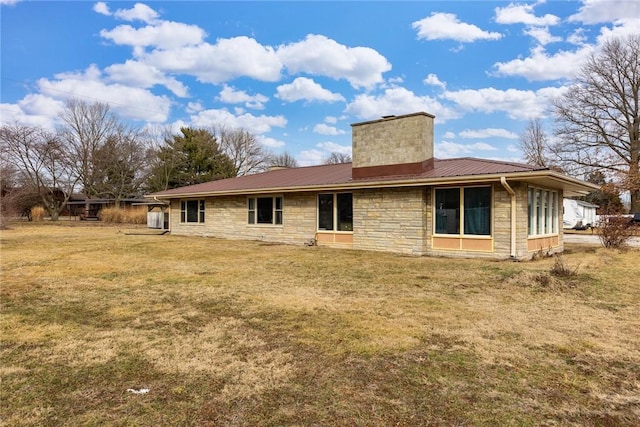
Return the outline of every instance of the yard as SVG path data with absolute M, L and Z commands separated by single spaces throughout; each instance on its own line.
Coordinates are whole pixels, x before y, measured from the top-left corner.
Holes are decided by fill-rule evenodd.
M 432 258 L 193 237 L 129 235 L 123 226 L 42 223 L 13 225 L 13 229 L 1 231 L 1 371 L 0 423 L 15 426 L 79 425 L 310 426 L 473 426 L 514 425 L 636 426 L 640 419 L 640 250 L 609 251 L 593 246 L 570 246 L 562 259 L 568 277 L 550 274 L 557 261 L 551 257 L 524 263 Z

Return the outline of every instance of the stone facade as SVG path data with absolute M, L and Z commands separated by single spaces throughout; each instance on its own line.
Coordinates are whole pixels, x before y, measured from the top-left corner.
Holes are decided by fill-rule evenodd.
M 492 233 L 490 237 L 478 237 L 445 236 L 450 241 L 460 241 L 460 248 L 445 248 L 435 244 L 432 200 L 435 187 L 415 187 L 363 189 L 353 191 L 353 233 L 340 233 L 340 237 L 353 237 L 327 243 L 323 241 L 318 244 L 355 249 L 394 252 L 412 255 L 428 255 L 452 257 L 479 257 L 497 259 L 508 259 L 511 255 L 511 195 L 498 183 L 492 183 Z M 317 193 L 313 192 L 283 193 L 283 225 L 255 225 L 247 223 L 247 196 L 225 196 L 205 199 L 205 222 L 201 224 L 180 223 L 180 200 L 172 200 L 170 214 L 171 232 L 178 235 L 195 235 L 234 239 L 270 241 L 302 245 L 318 237 L 317 224 Z M 562 252 L 562 238 L 561 215 L 558 215 L 558 235 L 529 238 L 527 222 L 527 184 L 523 182 L 509 182 L 516 194 L 516 259 L 529 259 L 541 250 L 544 254 Z M 473 248 L 473 244 L 488 245 L 489 249 Z
M 425 254 L 427 207 L 425 196 L 427 190 L 423 187 L 409 187 L 407 188 L 379 189 L 368 189 L 354 192 L 353 203 L 354 230 L 353 235 L 353 247 L 357 249 L 383 251 L 389 251 L 419 255 Z
M 352 146 L 353 168 L 392 165 L 423 162 L 433 158 L 433 124 L 434 116 L 424 113 L 395 117 L 391 117 L 369 122 L 365 122 L 352 125 Z
M 180 200 L 171 200 L 170 219 L 171 234 L 184 235 L 195 235 L 233 239 L 270 241 L 294 244 L 301 244 L 314 238 L 316 231 L 316 193 L 289 193 L 283 196 L 283 225 L 248 224 L 247 196 L 227 196 L 205 199 L 205 222 L 201 224 L 189 224 L 180 222 Z

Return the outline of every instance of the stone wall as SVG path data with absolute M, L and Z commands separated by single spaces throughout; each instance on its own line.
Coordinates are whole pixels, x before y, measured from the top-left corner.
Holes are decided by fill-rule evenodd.
M 287 243 L 302 244 L 314 238 L 316 230 L 316 198 L 315 193 L 293 193 L 283 195 L 283 225 L 248 224 L 247 196 L 228 196 L 205 199 L 205 224 L 192 224 L 180 223 L 180 202 L 176 200 L 171 202 L 170 225 L 172 234 L 179 235 L 196 235 L 235 239 L 273 241 Z
M 434 116 L 423 113 L 394 117 L 352 125 L 352 155 L 354 168 L 411 163 L 421 162 L 433 158 L 433 122 Z
M 428 255 L 452 257 L 477 257 L 499 259 L 508 259 L 511 255 L 511 202 L 509 193 L 498 183 L 493 183 L 492 225 L 493 251 L 438 249 L 432 246 L 433 225 L 433 187 L 414 187 L 379 189 L 362 189 L 353 191 L 353 244 L 334 244 L 339 247 L 351 247 L 355 249 L 394 252 L 416 255 Z M 247 223 L 247 196 L 229 196 L 205 199 L 205 224 L 180 224 L 180 202 L 175 200 L 171 202 L 170 219 L 171 233 L 178 235 L 196 235 L 235 239 L 258 240 L 297 244 L 304 244 L 315 238 L 317 229 L 317 194 L 312 192 L 283 194 L 283 225 L 252 225 Z M 508 182 L 516 193 L 517 204 L 516 213 L 517 259 L 528 259 L 536 254 L 528 249 L 527 200 L 527 184 L 523 182 Z M 562 252 L 562 214 L 558 217 L 559 245 L 555 247 L 544 247 L 545 253 Z
M 398 252 L 403 253 L 421 255 L 425 253 L 426 212 L 425 187 L 414 187 L 412 188 L 375 189 L 361 190 L 354 192 L 354 224 L 353 247 L 357 249 Z

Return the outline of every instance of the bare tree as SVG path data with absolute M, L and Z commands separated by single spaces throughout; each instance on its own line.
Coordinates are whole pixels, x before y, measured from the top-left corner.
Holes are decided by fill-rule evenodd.
M 59 127 L 58 133 L 67 151 L 69 160 L 86 196 L 91 197 L 105 197 L 119 199 L 139 195 L 147 174 L 149 149 L 145 135 L 137 129 L 121 122 L 116 115 L 111 112 L 108 103 L 88 103 L 82 100 L 72 99 L 67 102 L 64 110 L 61 114 L 63 125 Z
M 56 220 L 68 201 L 78 180 L 72 169 L 64 146 L 56 136 L 38 127 L 16 124 L 11 125 L 5 125 L 0 128 L 0 139 L 3 155 L 20 172 L 22 185 L 27 187 L 32 193 L 36 193 L 53 220 Z
M 602 170 L 611 175 L 618 176 L 621 183 L 630 194 L 632 211 L 640 212 L 640 35 L 632 35 L 625 38 L 610 40 L 604 44 L 601 51 L 590 56 L 581 69 L 575 83 L 565 94 L 554 101 L 554 108 L 557 124 L 556 134 L 560 139 L 555 151 L 567 167 L 582 168 L 584 173 L 593 170 Z
M 269 167 L 274 168 L 293 168 L 298 167 L 298 162 L 293 156 L 286 152 L 272 157 L 269 162 Z
M 323 162 L 323 164 L 329 165 L 330 164 L 335 164 L 350 163 L 352 160 L 351 156 L 348 154 L 337 152 L 332 152 L 329 157 L 326 158 Z
M 150 150 L 145 143 L 145 138 L 139 134 L 127 131 L 109 136 L 105 142 L 95 153 L 94 163 L 95 173 L 94 194 L 100 197 L 114 198 L 117 202 L 124 198 L 138 196 L 147 178 L 149 167 Z
M 98 196 L 100 179 L 97 164 L 98 153 L 111 135 L 118 133 L 120 125 L 115 115 L 111 113 L 109 105 L 104 103 L 95 103 L 91 104 L 77 99 L 72 99 L 66 102 L 65 108 L 60 116 L 64 124 L 59 128 L 58 132 L 68 151 L 70 160 L 86 195 L 90 197 Z
M 549 145 L 549 140 L 540 119 L 536 118 L 530 120 L 527 126 L 520 135 L 520 147 L 524 154 L 524 160 L 529 164 L 542 167 L 550 167 L 554 164 L 551 158 L 551 153 Z
M 175 150 L 170 150 L 168 144 L 173 138 L 173 134 L 169 126 L 162 129 L 157 129 L 152 135 L 153 146 L 150 150 L 150 154 L 148 166 L 149 172 L 145 185 L 145 189 L 150 192 L 163 191 L 169 189 L 169 183 L 177 168 L 180 158 L 180 153 Z
M 262 145 L 254 135 L 243 129 L 229 129 L 222 125 L 212 127 L 211 131 L 216 137 L 222 151 L 229 156 L 234 165 L 236 176 L 246 175 L 263 171 L 268 168 L 271 155 Z

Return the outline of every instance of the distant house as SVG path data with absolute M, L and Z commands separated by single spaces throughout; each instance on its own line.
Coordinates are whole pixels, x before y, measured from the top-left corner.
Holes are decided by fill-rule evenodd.
M 393 116 L 352 125 L 353 163 L 273 170 L 258 174 L 210 182 L 159 192 L 148 196 L 169 202 L 169 221 L 172 234 L 210 236 L 233 239 L 252 239 L 299 244 L 313 242 L 324 246 L 393 252 L 418 255 L 527 259 L 540 250 L 552 253 L 563 251 L 561 201 L 566 196 L 584 195 L 598 187 L 551 170 L 517 163 L 472 158 L 438 159 L 433 158 L 433 116 L 425 112 L 399 116 Z
M 86 198 L 81 195 L 74 194 L 70 200 L 66 205 L 65 214 L 73 216 L 77 216 L 80 220 L 99 220 L 102 209 L 113 207 L 125 208 L 140 204 L 147 204 L 148 200 L 143 198 L 125 198 L 118 200 L 111 198 Z
M 596 226 L 597 217 L 596 212 L 598 205 L 579 200 L 564 198 L 563 201 L 563 229 L 584 229 Z

